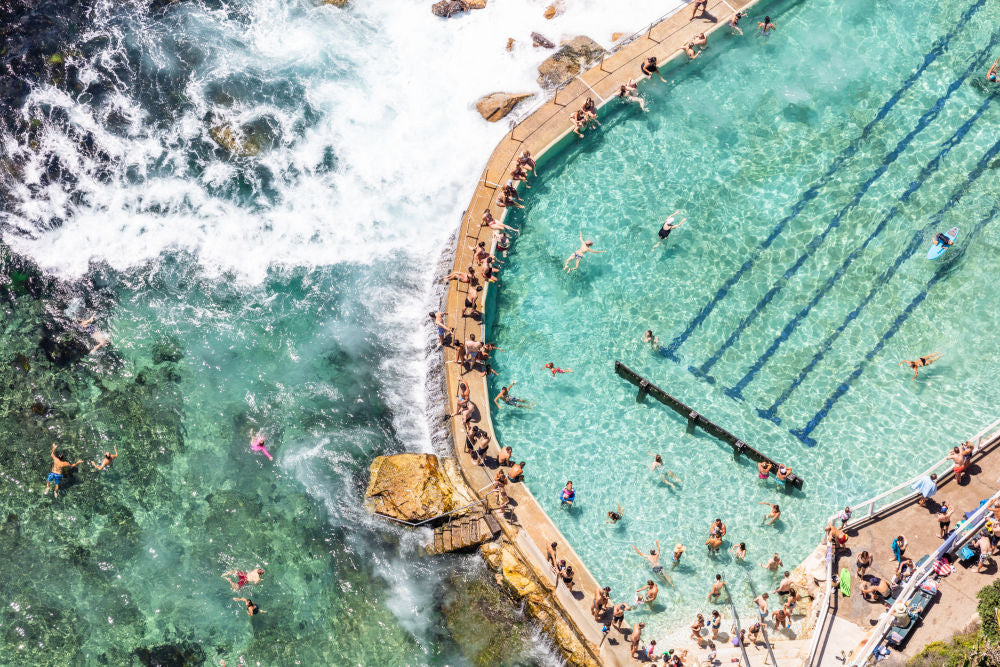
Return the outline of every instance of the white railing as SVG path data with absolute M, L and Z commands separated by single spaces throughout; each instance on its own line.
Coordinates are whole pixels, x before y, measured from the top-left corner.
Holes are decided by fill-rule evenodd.
M 916 481 L 938 471 L 939 480 L 951 471 L 953 464 L 952 459 L 944 458 L 933 465 L 922 473 L 891 489 L 855 505 L 848 505 L 852 510 L 852 516 L 844 525 L 852 521 L 856 523 L 859 519 L 868 519 L 915 498 L 919 493 L 910 488 Z M 832 546 L 828 546 L 827 563 L 827 576 L 822 604 L 814 628 L 805 665 L 811 667 L 830 611 L 830 600 L 834 589 L 832 580 L 833 572 L 833 561 Z M 985 444 L 992 442 L 1000 433 L 1000 418 L 967 440 L 973 443 L 973 456 L 977 455 Z M 829 518 L 828 523 L 832 523 L 840 517 L 839 512 Z M 865 513 L 860 516 L 856 516 L 859 508 Z M 927 561 L 932 564 L 936 557 Z
M 1000 498 L 1000 490 L 983 504 L 959 527 L 952 534 L 914 573 L 896 598 L 898 602 L 907 602 L 916 590 L 931 573 L 934 565 L 939 558 L 962 545 L 982 528 L 993 503 Z M 874 631 L 866 644 L 847 664 L 851 667 L 859 667 L 865 663 L 888 632 L 892 626 L 893 616 L 890 610 L 886 610 L 880 617 Z

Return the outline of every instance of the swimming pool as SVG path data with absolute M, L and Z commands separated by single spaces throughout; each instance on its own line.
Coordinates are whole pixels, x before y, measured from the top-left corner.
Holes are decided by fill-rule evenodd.
M 741 609 L 749 607 L 752 587 L 763 591 L 772 575 L 756 565 L 778 551 L 789 570 L 817 544 L 823 521 L 835 507 L 904 479 L 941 456 L 944 448 L 996 418 L 995 300 L 990 289 L 1000 204 L 989 189 L 1000 151 L 994 129 L 1000 113 L 983 78 L 1000 45 L 987 0 L 954 4 L 815 0 L 760 5 L 743 24 L 751 27 L 768 12 L 779 28 L 772 37 L 715 35 L 701 58 L 668 71 L 669 84 L 647 83 L 642 90 L 653 111 L 605 106 L 601 129 L 549 156 L 525 196 L 527 208 L 507 220 L 523 230 L 508 258 L 487 322 L 500 348 L 492 390 L 517 379 L 516 395 L 535 402 L 534 410 L 501 409 L 492 415 L 499 439 L 527 462 L 528 486 L 615 600 L 627 600 L 649 577 L 649 566 L 632 550 L 686 543 L 688 551 L 653 611 L 631 611 L 628 622 L 646 621 L 653 639 L 710 608 L 705 599 L 715 572 L 726 573 Z M 683 419 L 655 401 L 635 402 L 635 388 L 613 374 L 616 358 L 806 479 L 804 491 L 790 494 L 758 481 L 753 463 L 734 460 L 727 446 L 700 432 L 689 432 Z M 708 526 L 718 516 L 728 524 L 727 545 L 748 543 L 747 567 L 704 553 Z M 937 262 L 924 259 L 934 232 L 961 227 L 958 245 Z M 586 256 L 577 272 L 565 274 L 562 264 L 577 246 L 580 231 L 606 253 Z M 916 379 L 897 362 L 934 352 L 945 355 Z M 661 221 L 679 208 L 687 221 L 654 250 Z M 671 488 L 649 469 L 655 452 L 683 482 Z M 576 507 L 560 511 L 557 493 L 570 478 L 578 491 Z M 767 510 L 760 502 L 780 503 L 783 518 L 773 529 L 760 526 Z M 612 526 L 604 517 L 620 503 L 626 519 Z M 574 373 L 552 377 L 542 366 L 549 361 Z M 656 350 L 640 341 L 647 328 L 660 338 Z

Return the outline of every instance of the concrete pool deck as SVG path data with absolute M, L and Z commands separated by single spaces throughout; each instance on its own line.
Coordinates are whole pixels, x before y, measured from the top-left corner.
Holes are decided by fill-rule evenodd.
M 473 249 L 480 240 L 492 245 L 492 230 L 479 224 L 483 209 L 489 208 L 496 219 L 503 220 L 506 211 L 494 204 L 496 186 L 506 181 L 518 154 L 527 149 L 537 161 L 572 131 L 568 115 L 582 106 L 588 95 L 601 98 L 600 106 L 615 98 L 620 85 L 631 78 L 641 79 L 640 67 L 647 57 L 656 56 L 661 68 L 674 58 L 686 58 L 681 47 L 695 35 L 727 28 L 728 19 L 736 12 L 756 4 L 758 0 L 709 0 L 706 18 L 690 19 L 691 4 L 687 4 L 618 51 L 605 57 L 598 65 L 582 73 L 509 131 L 492 152 L 463 217 L 457 238 L 453 270 L 460 271 L 475 265 Z M 627 637 L 613 630 L 602 643 L 600 627 L 589 612 L 593 592 L 600 586 L 522 481 L 507 485 L 512 508 L 501 522 L 506 538 L 516 546 L 539 580 L 546 583 L 564 619 L 587 648 L 588 655 L 567 655 L 571 664 L 627 665 L 634 662 L 629 653 Z M 453 446 L 463 475 L 473 490 L 492 484 L 498 445 L 491 419 L 490 397 L 486 380 L 478 370 L 465 371 L 456 361 L 456 351 L 452 346 L 443 348 L 448 414 L 455 413 L 459 379 L 467 380 L 471 402 L 479 409 L 474 421 L 491 436 L 487 456 L 493 458 L 492 467 L 480 467 L 465 450 L 463 422 L 457 417 L 452 420 Z M 448 286 L 444 309 L 448 326 L 454 328 L 456 341 L 464 343 L 473 332 L 480 341 L 487 339 L 484 324 L 480 319 L 462 317 L 467 285 L 456 281 Z M 546 545 L 557 541 L 559 555 L 575 570 L 575 591 L 572 595 L 565 586 L 552 587 L 553 574 L 544 557 Z M 490 286 L 486 284 L 481 300 L 485 304 Z M 612 590 L 613 599 L 622 593 Z M 669 85 L 656 81 L 650 85 Z M 529 460 L 527 474 L 532 474 Z

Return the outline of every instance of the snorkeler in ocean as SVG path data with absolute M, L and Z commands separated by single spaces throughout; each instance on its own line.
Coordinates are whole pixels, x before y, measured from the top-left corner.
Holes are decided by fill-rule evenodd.
M 919 368 L 928 366 L 938 360 L 942 356 L 941 353 L 933 353 L 933 354 L 921 357 L 916 360 L 904 360 L 899 362 L 898 365 L 907 364 L 914 372 L 912 380 L 915 380 L 918 376 Z
M 257 568 L 249 571 L 233 570 L 225 572 L 221 575 L 231 586 L 233 591 L 238 591 L 244 586 L 248 584 L 253 585 L 259 584 L 265 571 L 261 568 Z M 229 578 L 236 577 L 235 580 Z
M 255 434 L 253 429 L 250 430 L 250 448 L 252 452 L 257 453 L 259 452 L 264 454 L 268 459 L 273 461 L 273 457 L 268 451 L 264 443 L 267 437 L 262 433 Z
M 262 610 L 254 603 L 248 598 L 238 598 L 234 597 L 232 600 L 245 603 L 248 615 L 252 616 L 265 612 Z
M 114 454 L 105 451 L 102 463 L 99 466 L 94 460 L 90 461 L 91 465 L 98 471 L 103 470 L 111 465 L 118 456 L 117 446 L 115 444 L 114 449 Z
M 48 493 L 50 485 L 54 485 L 53 495 L 57 498 L 59 485 L 63 482 L 64 475 L 65 468 L 74 468 L 84 461 L 81 459 L 76 462 L 71 464 L 64 458 L 62 454 L 56 451 L 56 444 L 53 443 L 50 454 L 52 461 L 52 465 L 51 472 L 48 474 L 44 494 Z
M 602 253 L 607 251 L 601 250 L 595 250 L 592 248 L 594 241 L 592 240 L 584 240 L 581 230 L 580 235 L 580 247 L 564 262 L 564 271 L 568 273 L 579 268 L 580 262 L 586 253 Z M 575 259 L 576 261 L 575 265 L 570 269 L 569 264 Z

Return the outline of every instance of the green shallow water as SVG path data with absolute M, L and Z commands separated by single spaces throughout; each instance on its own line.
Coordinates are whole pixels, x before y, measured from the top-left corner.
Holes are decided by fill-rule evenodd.
M 203 276 L 187 256 L 166 256 L 152 269 L 122 274 L 100 271 L 78 285 L 56 283 L 0 247 L 4 323 L 0 331 L 3 431 L 0 507 L 0 665 L 164 664 L 351 665 L 541 664 L 557 664 L 548 644 L 496 587 L 477 555 L 422 559 L 417 550 L 428 536 L 396 528 L 369 516 L 360 505 L 373 457 L 403 451 L 415 423 L 403 404 L 388 406 L 399 375 L 383 361 L 398 341 L 370 326 L 373 311 L 390 307 L 391 290 L 362 301 L 358 291 L 379 268 L 341 267 L 276 273 L 258 287 Z M 116 443 L 121 456 L 109 470 L 96 474 L 87 463 L 68 479 L 57 500 L 42 494 L 52 441 L 72 458 L 91 460 Z M 250 619 L 220 576 L 226 570 L 258 567 L 266 569 L 262 584 L 242 590 L 267 612 Z M 100 313 L 98 327 L 111 333 L 112 349 L 86 357 L 87 337 L 66 319 L 84 308 Z M 249 452 L 249 429 L 265 430 L 274 463 Z
M 984 76 L 1000 45 L 993 17 L 997 3 L 809 1 L 756 8 L 747 27 L 769 13 L 779 29 L 772 37 L 715 35 L 701 58 L 668 71 L 669 84 L 644 83 L 650 114 L 612 102 L 603 111 L 603 127 L 548 159 L 525 197 L 528 208 L 507 220 L 523 229 L 508 257 L 491 316 L 491 336 L 501 347 L 493 389 L 517 379 L 516 395 L 536 402 L 534 411 L 503 409 L 493 417 L 501 440 L 528 462 L 528 485 L 601 582 L 612 587 L 615 600 L 626 600 L 648 578 L 648 568 L 630 546 L 687 544 L 688 552 L 653 611 L 631 611 L 628 621 L 646 620 L 653 638 L 707 610 L 705 598 L 715 572 L 727 573 L 739 603 L 749 612 L 751 585 L 760 591 L 772 580 L 757 564 L 776 551 L 791 569 L 818 543 L 825 517 L 843 503 L 862 499 L 914 474 L 996 418 L 996 302 L 992 267 L 997 256 L 996 127 L 1000 112 Z M 635 403 L 636 389 L 613 374 L 617 359 L 805 478 L 804 492 L 787 493 L 758 481 L 754 464 L 734 461 L 727 445 L 687 428 L 684 420 L 657 402 Z M 711 520 L 719 516 L 729 525 L 728 545 L 747 541 L 751 565 L 744 571 L 726 555 L 712 559 L 703 546 Z M 924 258 L 935 231 L 961 227 L 958 246 L 934 263 Z M 588 255 L 574 274 L 561 271 L 581 231 L 607 254 Z M 897 362 L 937 351 L 945 357 L 914 380 Z M 651 253 L 662 219 L 679 208 L 688 221 Z M 648 469 L 656 452 L 684 482 L 673 490 Z M 557 494 L 568 478 L 575 482 L 578 502 L 572 511 L 560 511 Z M 778 527 L 763 528 L 764 501 L 781 504 L 784 513 Z M 662 348 L 657 352 L 639 341 L 646 328 L 655 331 Z M 620 503 L 627 518 L 613 527 L 603 517 Z M 542 367 L 548 361 L 575 372 L 553 378 Z

